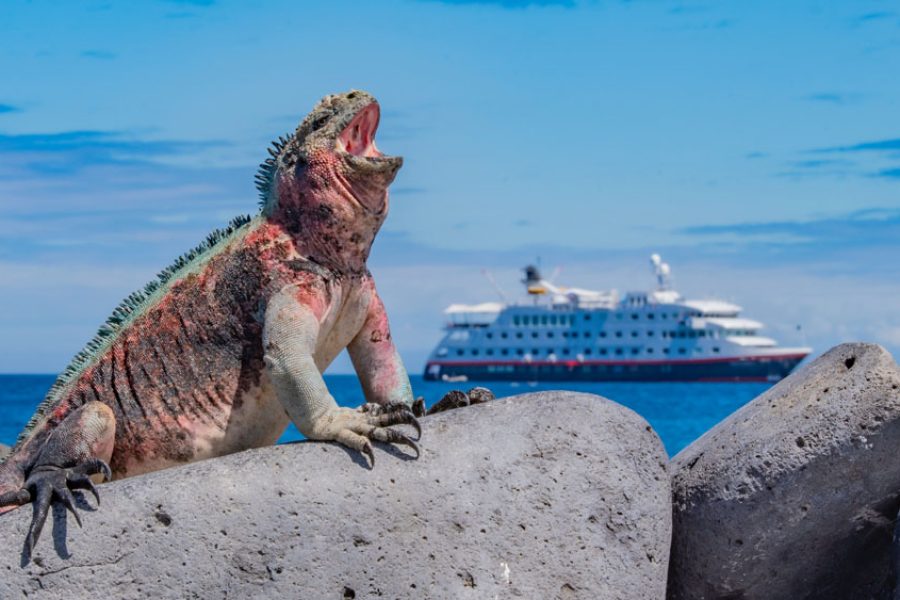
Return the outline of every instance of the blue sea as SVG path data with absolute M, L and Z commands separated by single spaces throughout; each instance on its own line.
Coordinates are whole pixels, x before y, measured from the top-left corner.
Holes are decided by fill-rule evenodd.
M 769 384 L 759 383 L 577 383 L 567 384 L 555 383 L 539 384 L 492 382 L 484 385 L 500 397 L 542 390 L 561 389 L 599 394 L 627 406 L 644 417 L 659 434 L 669 454 L 673 456 L 714 425 L 747 402 L 768 389 Z M 55 379 L 55 375 L 0 375 L 0 443 L 12 445 Z M 363 394 L 355 375 L 325 375 L 326 383 L 340 405 L 357 406 L 363 402 Z M 468 389 L 475 384 L 457 383 L 426 382 L 419 376 L 411 376 L 414 393 L 418 396 L 424 396 L 428 407 L 452 389 Z M 292 441 L 302 438 L 292 425 L 280 441 Z

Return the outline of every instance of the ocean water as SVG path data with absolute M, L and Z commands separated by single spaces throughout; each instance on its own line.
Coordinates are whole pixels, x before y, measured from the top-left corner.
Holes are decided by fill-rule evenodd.
M 539 384 L 493 382 L 485 384 L 499 397 L 544 390 L 561 389 L 599 394 L 627 406 L 645 418 L 660 436 L 669 454 L 673 456 L 714 425 L 744 404 L 766 390 L 771 385 L 763 383 L 553 383 Z M 0 375 L 0 442 L 11 446 L 55 379 L 54 375 Z M 363 394 L 356 377 L 352 375 L 325 375 L 326 383 L 340 405 L 357 406 L 363 402 Z M 411 376 L 414 394 L 425 397 L 428 407 L 439 399 L 448 391 L 454 389 L 466 390 L 476 384 L 460 383 L 426 382 L 419 376 Z M 299 433 L 292 425 L 280 440 L 287 441 L 302 439 Z

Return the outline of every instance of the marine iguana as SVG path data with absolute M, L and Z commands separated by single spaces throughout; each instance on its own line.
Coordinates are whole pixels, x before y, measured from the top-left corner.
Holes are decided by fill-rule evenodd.
M 373 240 L 388 213 L 388 188 L 402 164 L 402 158 L 383 155 L 373 141 L 380 115 L 378 102 L 366 92 L 352 91 L 324 97 L 291 135 L 274 142 L 256 178 L 262 206 L 257 217 L 239 217 L 160 273 L 157 279 L 122 302 L 94 337 L 57 379 L 0 468 L 0 513 L 34 501 L 34 515 L 25 543 L 26 552 L 33 550 L 53 499 L 57 499 L 80 521 L 71 490 L 87 490 L 100 500 L 93 482 L 126 477 L 276 442 L 291 420 L 308 439 L 336 441 L 375 459 L 370 440 L 407 445 L 419 453 L 415 440 L 389 426 L 406 424 L 422 430 L 409 407 L 413 401 L 409 378 L 391 337 L 387 316 L 366 263 Z M 320 374 L 345 347 L 348 351 L 368 402 L 358 409 L 338 407 Z

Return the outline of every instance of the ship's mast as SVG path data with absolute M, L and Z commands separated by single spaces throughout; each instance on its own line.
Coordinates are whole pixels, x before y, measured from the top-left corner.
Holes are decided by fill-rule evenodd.
M 657 291 L 666 291 L 671 289 L 671 269 L 668 263 L 663 262 L 659 254 L 655 253 L 650 256 L 651 265 L 657 280 Z

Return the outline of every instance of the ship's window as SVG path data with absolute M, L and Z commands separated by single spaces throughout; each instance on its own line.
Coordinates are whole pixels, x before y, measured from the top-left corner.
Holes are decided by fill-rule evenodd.
M 712 350 L 714 353 L 718 353 L 720 352 L 720 348 L 718 347 L 713 347 Z
M 664 331 L 662 331 L 661 334 L 662 337 L 664 338 L 668 337 L 668 332 Z
M 493 333 L 489 332 L 487 332 L 486 335 L 487 338 L 490 339 L 493 337 Z
M 459 356 L 463 356 L 464 354 L 464 350 L 462 349 L 458 349 L 457 351 L 457 355 Z
M 587 321 L 591 320 L 591 314 L 587 313 L 584 316 L 584 320 Z
M 486 355 L 492 356 L 494 354 L 493 349 L 487 349 L 486 351 Z
M 550 315 L 549 319 L 549 323 L 552 325 L 556 325 L 557 323 L 557 316 L 555 315 Z
M 518 349 L 516 349 L 516 354 L 520 356 L 522 356 L 524 353 L 522 349 L 520 348 Z
M 668 354 L 670 353 L 670 349 L 668 348 L 663 348 L 663 352 L 664 354 Z
M 639 336 L 639 332 L 637 331 L 632 331 L 632 337 L 637 338 Z
M 634 348 L 633 347 L 632 352 L 633 355 L 637 355 L 639 353 L 639 349 L 638 348 Z
M 681 338 L 685 338 L 685 331 L 679 331 L 678 333 L 678 337 Z
M 667 320 L 667 314 L 665 313 L 661 313 L 661 318 L 665 320 L 666 318 Z
M 607 333 L 605 331 L 601 331 L 600 333 L 599 331 L 599 337 L 603 338 L 607 337 Z
M 554 333 L 551 331 L 552 332 L 547 332 L 547 336 L 548 338 L 552 338 L 554 337 Z
M 523 335 L 522 332 L 517 332 L 516 334 L 516 338 L 521 339 L 522 339 Z
M 508 334 L 506 332 L 502 332 L 501 334 L 501 338 L 505 339 L 508 338 Z
M 562 351 L 563 356 L 564 355 L 568 355 L 570 354 L 570 350 L 568 348 L 564 348 Z
M 653 348 L 647 348 L 647 350 L 646 350 L 648 354 L 652 354 L 654 352 Z
M 606 348 L 600 348 L 599 351 L 600 355 L 607 355 L 608 352 Z
M 647 317 L 649 320 L 653 320 L 655 317 L 654 313 L 648 313 Z
M 653 337 L 654 335 L 654 331 L 652 330 L 648 330 L 647 335 L 649 337 Z
M 616 316 L 616 318 L 620 320 L 622 319 L 622 315 L 621 313 L 617 313 Z
M 507 356 L 509 353 L 508 349 L 504 348 L 502 349 L 501 350 L 501 354 L 505 356 Z
M 513 322 L 515 326 L 519 326 L 521 322 L 521 320 L 519 316 L 517 315 L 513 317 Z
M 591 332 L 589 331 L 584 331 L 583 333 L 583 337 L 586 338 L 590 338 L 591 336 Z
M 548 321 L 548 319 L 547 315 L 542 315 L 540 320 L 542 325 L 547 325 Z
M 538 333 L 536 332 L 532 332 L 532 336 L 533 338 L 537 338 L 538 337 Z
M 623 349 L 621 348 L 616 348 L 615 350 L 615 354 L 618 355 L 622 355 L 623 353 Z
M 614 333 L 617 338 L 621 338 L 622 337 L 622 333 L 621 331 L 618 331 Z
M 540 354 L 540 350 L 538 349 L 533 349 L 532 354 L 536 356 Z
M 705 337 L 706 335 L 706 331 L 702 330 L 701 329 L 698 333 L 699 337 Z
M 479 350 L 477 349 L 472 349 L 471 353 L 473 356 L 477 356 L 479 354 Z
M 689 337 L 692 338 L 696 338 L 697 336 L 697 332 L 694 330 L 690 330 L 689 333 Z
M 584 350 L 584 354 L 586 355 L 590 355 L 592 354 L 592 350 L 591 348 L 587 348 Z
M 568 338 L 569 334 L 568 332 L 564 331 L 563 330 L 562 334 L 561 334 L 563 338 Z
M 639 316 L 637 313 L 633 313 L 631 316 L 633 320 L 638 320 Z
M 684 354 L 686 353 L 686 349 L 682 347 L 678 349 L 679 354 Z

